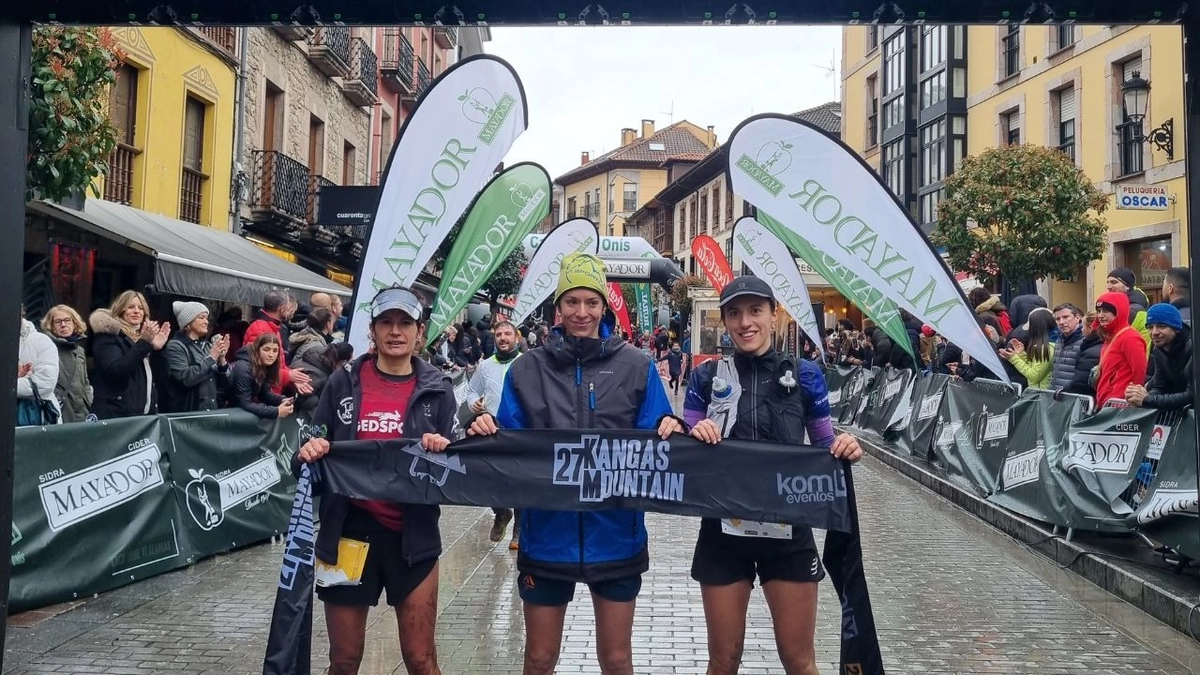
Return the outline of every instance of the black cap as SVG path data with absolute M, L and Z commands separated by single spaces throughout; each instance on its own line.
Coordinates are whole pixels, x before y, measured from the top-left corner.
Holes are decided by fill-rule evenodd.
M 719 306 L 723 307 L 735 298 L 746 296 L 755 296 L 774 301 L 773 292 L 769 285 L 763 280 L 753 276 L 745 275 L 735 278 L 732 282 L 725 286 L 720 295 Z

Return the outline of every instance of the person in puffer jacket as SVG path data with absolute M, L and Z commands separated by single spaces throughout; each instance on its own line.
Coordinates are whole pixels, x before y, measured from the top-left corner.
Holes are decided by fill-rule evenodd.
M 999 296 L 994 296 L 985 287 L 976 287 L 970 291 L 968 298 L 978 316 L 994 316 L 999 328 L 1001 337 L 1005 336 L 1012 330 L 1013 326 L 1008 309 L 1001 301 Z
M 1067 390 L 1072 382 L 1080 352 L 1080 348 L 1084 337 L 1081 323 L 1082 313 L 1080 309 L 1071 303 L 1063 303 L 1054 308 L 1055 321 L 1059 331 L 1059 336 L 1054 349 L 1054 359 L 1049 388 L 1056 391 L 1060 389 Z
M 1146 346 L 1140 334 L 1129 323 L 1130 304 L 1125 292 L 1108 292 L 1099 296 L 1096 303 L 1097 323 L 1104 337 L 1104 346 L 1101 352 L 1098 375 L 1095 386 L 1097 407 L 1112 399 L 1124 400 L 1127 387 L 1131 384 L 1142 384 L 1146 380 L 1147 358 Z
M 482 412 L 471 424 L 468 434 L 489 435 L 500 429 L 654 429 L 662 439 L 683 430 L 682 421 L 672 415 L 672 408 L 655 365 L 639 350 L 612 333 L 611 313 L 607 313 L 607 281 L 602 260 L 590 254 L 570 254 L 563 259 L 554 303 L 563 320 L 547 338 L 545 346 L 528 352 L 513 362 L 505 378 L 497 416 Z M 578 582 L 586 583 L 591 591 L 596 619 L 597 654 L 601 671 L 609 675 L 633 675 L 631 628 L 636 600 L 649 562 L 644 513 L 626 510 L 565 512 L 532 509 L 521 511 L 517 587 L 524 604 L 525 636 L 524 675 L 551 675 L 559 658 L 564 620 Z

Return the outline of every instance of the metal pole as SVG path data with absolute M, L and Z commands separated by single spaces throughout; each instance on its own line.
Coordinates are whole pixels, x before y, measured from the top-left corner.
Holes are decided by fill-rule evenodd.
M 0 272 L 7 281 L 0 282 L 10 292 L 0 293 L 0 317 L 9 317 L 9 325 L 14 326 L 19 313 L 20 293 L 22 282 L 25 211 L 25 163 L 17 159 L 26 156 L 28 148 L 28 103 L 30 80 L 31 27 L 0 22 L 0 93 L 0 157 L 9 158 L 0 164 L 0 236 L 7 244 L 0 248 Z M 0 388 L 0 522 L 12 520 L 13 469 L 16 397 L 15 380 L 7 380 L 9 384 Z M 4 546 L 0 536 L 0 645 L 4 644 L 9 591 L 11 544 Z M 15 366 L 18 359 L 18 335 L 16 330 L 0 331 L 0 362 Z M 0 670 L 3 665 L 3 650 L 0 650 Z
M 1184 13 L 1181 32 L 1184 54 L 1184 96 L 1186 121 L 1183 127 L 1185 138 L 1185 184 L 1187 193 L 1188 213 L 1187 229 L 1192 311 L 1193 317 L 1197 317 L 1195 299 L 1199 281 L 1200 255 L 1200 224 L 1191 221 L 1200 216 L 1200 185 L 1197 181 L 1197 172 L 1200 165 L 1200 13 L 1193 9 Z M 1193 410 L 1200 411 L 1200 368 L 1193 368 L 1194 397 Z M 1192 363 L 1200 365 L 1200 339 L 1193 339 Z M 1200 462 L 1200 433 L 1193 439 Z M 1198 490 L 1200 490 L 1200 476 L 1198 476 Z

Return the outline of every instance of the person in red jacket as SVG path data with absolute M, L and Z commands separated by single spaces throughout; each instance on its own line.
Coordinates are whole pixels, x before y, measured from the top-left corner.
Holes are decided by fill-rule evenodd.
M 275 333 L 282 345 L 288 345 L 288 337 L 285 333 L 286 310 L 289 300 L 288 292 L 279 290 L 271 290 L 264 295 L 263 306 L 249 325 L 243 337 L 243 345 L 253 345 L 259 336 L 265 333 Z M 290 386 L 294 387 L 299 394 L 304 395 L 311 393 L 311 379 L 304 371 L 291 371 L 286 361 L 286 354 L 280 354 L 281 365 L 280 376 L 277 382 L 270 390 L 277 395 Z
M 1124 399 L 1124 393 L 1129 384 L 1141 384 L 1145 382 L 1147 367 L 1146 344 L 1140 333 L 1129 324 L 1130 304 L 1126 294 L 1117 292 L 1107 292 L 1098 297 L 1095 307 L 1097 318 L 1094 328 L 1098 326 L 1104 337 L 1104 345 L 1101 352 L 1098 376 L 1096 382 L 1096 403 L 1101 406 L 1110 399 Z

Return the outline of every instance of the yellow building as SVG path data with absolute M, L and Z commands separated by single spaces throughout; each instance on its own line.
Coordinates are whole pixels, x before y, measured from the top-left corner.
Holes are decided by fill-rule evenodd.
M 977 26 L 847 27 L 843 33 L 843 139 L 870 162 L 924 226 L 933 227 L 943 182 L 962 158 L 1007 143 L 1029 143 L 1061 148 L 1111 200 L 1104 217 L 1111 233 L 1105 257 L 1083 270 L 1074 281 L 1043 284 L 1038 289 L 1052 304 L 1069 301 L 1087 307 L 1104 289 L 1108 270 L 1128 266 L 1152 302 L 1159 299 L 1166 269 L 1187 262 L 1184 170 L 1182 44 L 1178 26 L 1013 26 Z M 1149 84 L 1143 121 L 1124 104 L 1123 90 L 1137 75 Z M 1177 121 L 1178 135 L 1166 132 Z M 1162 141 L 1170 137 L 1170 155 Z
M 110 159 L 110 176 L 98 182 L 105 200 L 224 230 L 230 230 L 230 191 L 234 143 L 238 28 L 154 28 L 120 27 L 111 29 L 127 56 L 110 96 L 110 114 L 118 132 L 118 147 Z
M 642 120 L 640 132 L 628 128 L 621 130 L 621 142 L 619 147 L 594 159 L 585 151 L 581 156 L 581 165 L 556 179 L 555 184 L 562 187 L 562 218 L 587 217 L 597 224 L 603 236 L 625 236 L 625 220 L 666 186 L 672 164 L 699 162 L 716 146 L 716 137 L 712 126 L 704 129 L 684 120 L 656 132 L 654 120 Z

